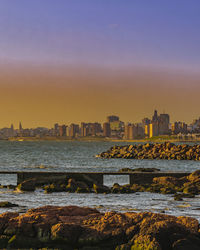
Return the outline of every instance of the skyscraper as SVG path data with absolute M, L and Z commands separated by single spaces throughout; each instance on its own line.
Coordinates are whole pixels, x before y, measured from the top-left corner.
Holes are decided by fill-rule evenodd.
M 154 115 L 152 117 L 152 122 L 154 122 L 158 121 L 158 117 L 157 110 L 154 110 Z
M 107 121 L 108 123 L 112 122 L 119 121 L 119 117 L 117 116 L 111 115 L 113 116 L 107 116 Z
M 21 121 L 19 124 L 19 132 L 22 132 L 23 128 L 22 127 Z
M 110 137 L 111 133 L 110 124 L 107 122 L 106 121 L 103 125 L 103 136 L 106 137 Z
M 60 125 L 59 128 L 59 135 L 62 136 L 66 136 L 66 125 Z

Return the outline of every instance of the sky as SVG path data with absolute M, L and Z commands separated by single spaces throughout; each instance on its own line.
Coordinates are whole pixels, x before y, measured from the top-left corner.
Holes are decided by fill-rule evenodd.
M 17 126 L 20 120 L 25 127 L 47 126 L 51 128 L 56 121 L 61 124 L 66 123 L 86 121 L 91 122 L 97 121 L 104 122 L 107 115 L 115 114 L 120 116 L 121 120 L 128 122 L 140 122 L 143 117 L 151 117 L 155 108 L 160 112 L 170 113 L 171 121 L 181 120 L 190 123 L 194 119 L 199 117 L 200 70 L 200 4 L 199 0 L 175 0 L 171 1 L 149 0 L 58 0 L 24 0 L 16 1 L 0 0 L 0 127 L 13 125 Z

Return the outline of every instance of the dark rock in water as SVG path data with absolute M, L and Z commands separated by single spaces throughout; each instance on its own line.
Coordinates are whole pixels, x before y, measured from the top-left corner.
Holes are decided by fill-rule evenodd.
M 15 185 L 10 185 L 12 184 L 6 186 L 8 187 L 6 188 L 11 189 L 16 189 L 17 186 Z
M 107 186 L 94 184 L 93 187 L 95 193 L 106 193 L 106 194 L 111 192 L 110 188 L 108 187 Z
M 193 198 L 196 196 L 192 194 L 180 193 L 179 193 L 174 195 L 174 200 L 178 201 L 182 201 L 184 197 L 185 198 Z
M 184 187 L 183 192 L 184 193 L 189 194 L 198 195 L 200 191 L 198 187 L 192 183 L 190 183 Z
M 178 145 L 168 142 L 164 142 L 166 143 L 157 143 L 151 144 L 147 143 L 143 145 L 142 144 L 132 145 L 119 146 L 115 146 L 106 151 L 99 154 L 95 157 L 108 158 L 114 158 L 135 159 L 155 159 L 176 160 L 195 160 L 199 161 L 200 159 L 200 145 L 188 145 L 184 144 L 182 145 Z
M 36 179 L 29 179 L 27 180 L 26 180 L 21 183 L 17 186 L 17 189 L 21 191 L 35 191 L 36 187 Z
M 17 186 L 15 185 L 10 185 L 12 184 L 8 185 L 0 185 L 0 188 L 12 189 L 16 189 Z
M 73 179 L 69 179 L 68 181 L 68 185 L 66 187 L 66 191 L 71 192 L 79 192 L 83 191 L 84 192 L 88 192 L 90 190 L 88 186 L 85 182 L 81 181 L 77 181 Z
M 17 213 L 4 213 L 0 215 L 0 247 L 6 249 L 45 249 L 61 249 L 65 250 L 82 249 L 99 250 L 103 249 L 107 250 L 138 249 L 166 250 L 171 249 L 189 249 L 193 250 L 200 249 L 200 239 L 199 222 L 195 219 L 183 216 L 177 217 L 164 214 L 157 214 L 148 212 L 138 213 L 131 212 L 127 213 L 119 213 L 113 212 L 99 213 L 96 209 L 71 206 L 67 207 L 51 206 L 42 207 L 28 210 L 25 214 L 20 215 Z
M 181 186 L 183 183 L 183 182 L 179 180 L 179 178 L 172 177 L 168 176 L 164 176 L 162 177 L 157 177 L 153 178 L 153 183 L 155 183 L 163 185 Z
M 1 201 L 0 204 L 0 208 L 7 208 L 14 207 L 18 207 L 18 205 L 16 204 L 11 203 L 7 201 Z
M 45 192 L 45 193 L 60 192 L 70 192 L 75 193 L 73 192 L 82 193 L 87 193 L 91 192 L 91 191 L 87 184 L 81 181 L 77 181 L 73 179 L 69 179 L 67 185 L 66 185 L 62 183 L 61 184 L 56 182 L 49 185 L 45 185 L 43 188 Z
M 172 245 L 173 249 L 182 250 L 190 250 L 188 249 L 194 250 L 198 250 L 200 249 L 198 245 L 199 245 L 200 240 L 199 237 L 192 236 L 192 237 L 190 236 L 187 238 L 180 239 L 173 243 L 175 244 Z
M 78 187 L 75 192 L 78 193 L 91 193 L 92 191 L 87 187 L 88 188 Z
M 183 196 L 180 194 L 175 194 L 174 196 L 174 200 L 179 201 L 183 201 Z
M 119 172 L 156 172 L 160 171 L 160 169 L 154 168 L 137 168 L 133 169 L 129 168 L 123 168 L 118 171 Z
M 59 192 L 63 192 L 66 191 L 66 186 L 64 184 L 60 184 L 60 185 L 57 183 L 53 184 L 55 183 L 53 183 L 49 185 L 45 185 L 44 187 L 45 193 Z
M 114 183 L 111 189 L 111 193 L 120 193 L 121 186 L 117 183 Z

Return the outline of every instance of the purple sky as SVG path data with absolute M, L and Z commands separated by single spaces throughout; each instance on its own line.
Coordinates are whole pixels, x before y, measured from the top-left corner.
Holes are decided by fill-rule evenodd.
M 24 0 L 16 1 L 0 0 L 0 62 L 30 62 L 36 64 L 40 63 L 45 64 L 95 65 L 103 67 L 115 67 L 120 68 L 142 66 L 153 68 L 170 68 L 195 72 L 199 72 L 200 60 L 200 0 L 176 0 L 170 1 L 150 0 L 94 0 Z

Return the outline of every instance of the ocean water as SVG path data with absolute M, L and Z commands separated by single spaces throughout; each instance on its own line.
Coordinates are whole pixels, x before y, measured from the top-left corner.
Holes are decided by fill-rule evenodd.
M 153 167 L 158 168 L 163 171 L 184 171 L 191 172 L 200 169 L 200 162 L 196 161 L 158 160 L 144 160 L 122 159 L 106 159 L 96 158 L 95 155 L 115 145 L 125 145 L 128 143 L 120 142 L 93 142 L 61 141 L 17 142 L 0 141 L 0 171 L 47 171 L 93 172 L 114 172 L 125 167 L 135 168 L 142 167 Z M 160 212 L 179 216 L 182 215 L 192 216 L 200 220 L 200 196 L 190 199 L 184 199 L 184 201 L 174 201 L 172 195 L 167 195 L 148 193 L 120 194 L 78 194 L 62 193 L 44 194 L 43 190 L 38 189 L 34 192 L 30 192 L 21 193 L 6 189 L 0 189 L 0 201 L 9 201 L 18 204 L 19 208 L 0 209 L 0 213 L 7 211 L 16 211 L 23 212 L 30 208 L 46 205 L 74 205 L 95 207 L 102 211 L 106 211 L 113 210 L 121 212 L 128 211 L 145 211 Z M 128 176 L 105 176 L 104 180 L 104 184 L 109 186 L 116 182 L 123 184 L 129 183 Z M 16 184 L 16 175 L 0 175 L 0 183 L 4 185 L 7 184 Z

